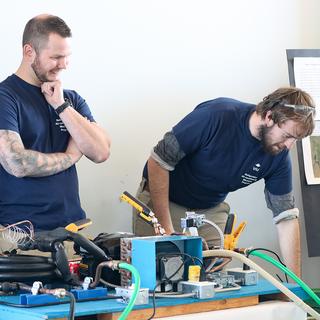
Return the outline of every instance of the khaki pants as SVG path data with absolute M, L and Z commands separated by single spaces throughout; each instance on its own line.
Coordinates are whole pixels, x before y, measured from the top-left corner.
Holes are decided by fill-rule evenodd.
M 218 225 L 223 233 L 230 210 L 229 204 L 223 202 L 214 207 L 206 209 L 198 209 L 183 207 L 173 202 L 169 202 L 169 208 L 174 229 L 178 232 L 182 232 L 181 223 L 181 218 L 185 218 L 185 211 L 193 211 L 199 214 L 204 214 L 207 220 L 211 221 Z M 153 227 L 139 217 L 136 210 L 133 209 L 132 225 L 134 234 L 138 236 L 149 236 L 155 234 Z M 218 246 L 220 245 L 220 240 L 218 232 L 211 226 L 207 224 L 205 224 L 198 229 L 198 234 L 205 239 L 209 247 Z M 145 204 L 151 209 L 153 209 L 149 191 L 145 190 L 146 180 L 143 178 L 137 193 L 137 198 Z

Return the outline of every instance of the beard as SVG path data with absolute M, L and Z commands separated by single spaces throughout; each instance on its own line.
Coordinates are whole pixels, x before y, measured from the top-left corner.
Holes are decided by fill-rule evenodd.
M 49 76 L 50 71 L 60 71 L 57 69 L 53 69 L 49 71 L 45 71 L 41 64 L 40 59 L 36 56 L 34 61 L 31 65 L 32 68 L 36 76 L 40 82 L 48 82 L 56 80 L 57 79 L 50 79 Z
M 262 147 L 265 152 L 270 154 L 272 155 L 276 155 L 278 154 L 286 148 L 284 147 L 278 143 L 273 143 L 271 135 L 271 131 L 273 127 L 268 127 L 264 125 L 261 125 L 259 128 L 259 138 L 261 142 Z

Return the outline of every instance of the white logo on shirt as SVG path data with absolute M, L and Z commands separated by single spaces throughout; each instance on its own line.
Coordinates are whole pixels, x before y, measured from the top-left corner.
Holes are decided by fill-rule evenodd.
M 256 163 L 253 167 L 253 171 L 259 172 L 261 166 L 260 163 Z
M 255 175 L 247 173 L 245 173 L 241 176 L 242 180 L 241 183 L 247 185 L 251 184 L 257 181 L 258 179 L 259 178 Z M 260 163 L 256 163 L 252 168 L 253 171 L 258 173 L 261 168 L 261 164 Z
M 246 173 L 241 176 L 242 178 L 242 179 L 241 183 L 247 185 L 251 184 L 257 181 L 257 177 L 249 174 L 247 173 Z
M 65 132 L 67 132 L 68 131 L 64 124 L 60 118 L 57 118 L 55 124 L 57 126 L 60 128 L 60 131 Z

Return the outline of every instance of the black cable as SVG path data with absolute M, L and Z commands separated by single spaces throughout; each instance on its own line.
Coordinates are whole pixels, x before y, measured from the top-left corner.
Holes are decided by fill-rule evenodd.
M 203 263 L 200 258 L 199 258 L 195 256 L 191 256 L 190 254 L 183 253 L 177 252 L 179 253 L 161 253 L 157 255 L 157 258 L 163 256 L 176 256 L 178 255 L 187 257 L 192 260 L 193 264 L 196 265 L 195 260 L 197 260 L 203 269 Z
M 247 257 L 249 257 L 252 252 L 257 251 L 264 251 L 274 254 L 282 265 L 285 266 L 286 266 L 281 260 L 280 256 L 275 252 L 269 249 L 263 248 L 253 248 L 255 249 L 251 249 L 247 254 Z
M 66 297 L 67 295 L 70 299 L 70 306 L 69 315 L 68 319 L 70 320 L 74 320 L 75 318 L 75 306 L 76 300 L 74 296 L 71 292 L 67 291 L 66 292 Z
M 192 261 L 195 266 L 195 260 L 196 260 L 200 263 L 202 270 L 204 267 L 203 262 L 198 257 L 192 256 L 188 254 L 179 252 L 179 253 L 159 254 L 157 255 L 157 259 L 162 256 L 174 256 L 178 255 L 187 257 L 188 259 L 183 261 L 176 271 L 166 279 L 168 281 L 177 274 L 184 265 L 190 260 L 192 260 Z M 152 320 L 155 315 L 156 311 L 155 296 L 156 292 L 156 288 L 162 284 L 162 282 L 161 282 L 157 284 L 156 285 L 153 290 L 152 299 L 153 311 L 152 315 L 146 320 Z
M 195 260 L 194 258 L 196 257 L 191 257 L 191 255 L 184 253 L 178 252 L 174 252 L 172 253 L 161 253 L 157 254 L 156 258 L 158 259 L 162 257 L 179 256 L 185 256 L 191 259 L 192 259 L 192 261 L 195 265 Z
M 153 319 L 154 315 L 155 317 L 156 309 L 155 296 L 156 292 L 156 288 L 162 284 L 162 282 L 161 282 L 157 284 L 156 285 L 153 290 L 152 301 L 153 308 L 153 312 L 152 315 L 147 319 L 149 320 Z M 179 267 L 177 269 L 171 276 L 166 279 L 168 281 L 177 274 L 184 265 L 185 265 L 186 261 L 183 261 Z M 183 255 L 187 256 L 187 254 L 184 254 L 180 253 L 176 254 L 172 253 L 173 254 L 159 254 L 157 255 L 157 259 L 162 256 L 170 256 Z M 189 259 L 188 260 L 192 257 L 191 256 L 187 258 Z M 192 259 L 193 261 L 194 263 L 194 259 Z
M 250 254 L 255 251 L 264 251 L 274 254 L 277 258 L 280 263 L 285 267 L 287 266 L 282 262 L 283 261 L 279 258 L 281 257 L 275 252 L 269 249 L 263 248 L 255 248 L 253 249 L 249 251 L 248 250 L 247 256 L 249 259 Z M 286 273 L 283 274 L 285 274 L 286 281 L 288 284 L 288 278 Z M 279 275 L 276 274 L 278 278 L 279 278 L 281 282 L 283 282 L 279 276 Z
M 277 274 L 276 275 L 279 280 L 279 281 L 283 283 L 283 281 L 281 277 Z
M 183 261 L 177 270 L 172 274 L 168 277 L 165 278 L 166 281 L 168 281 L 174 277 L 182 268 L 186 263 L 186 262 L 184 259 Z
M 199 258 L 195 256 L 192 256 L 188 254 L 183 254 L 188 257 L 193 260 L 194 265 L 196 265 L 194 261 L 194 259 L 198 261 L 201 267 L 200 272 L 200 280 L 205 280 L 206 272 L 206 271 L 203 261 Z
M 162 284 L 160 282 L 158 285 L 157 283 L 153 290 L 152 299 L 153 312 L 152 315 L 146 320 L 150 320 L 153 319 L 154 315 L 155 317 L 156 309 L 155 296 L 156 292 L 156 288 Z
M 25 304 L 27 305 L 16 303 L 12 303 L 5 301 L 0 300 L 0 305 L 11 306 L 9 307 L 26 308 L 31 308 L 40 307 L 56 305 L 64 304 L 69 303 L 69 300 L 63 301 L 50 302 L 41 304 Z

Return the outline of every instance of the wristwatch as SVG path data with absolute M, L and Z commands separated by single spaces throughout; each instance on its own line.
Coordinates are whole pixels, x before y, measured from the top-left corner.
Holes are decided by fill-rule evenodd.
M 72 106 L 71 102 L 70 101 L 66 99 L 66 101 L 61 105 L 55 109 L 55 111 L 57 114 L 58 115 L 66 109 L 67 107 Z

